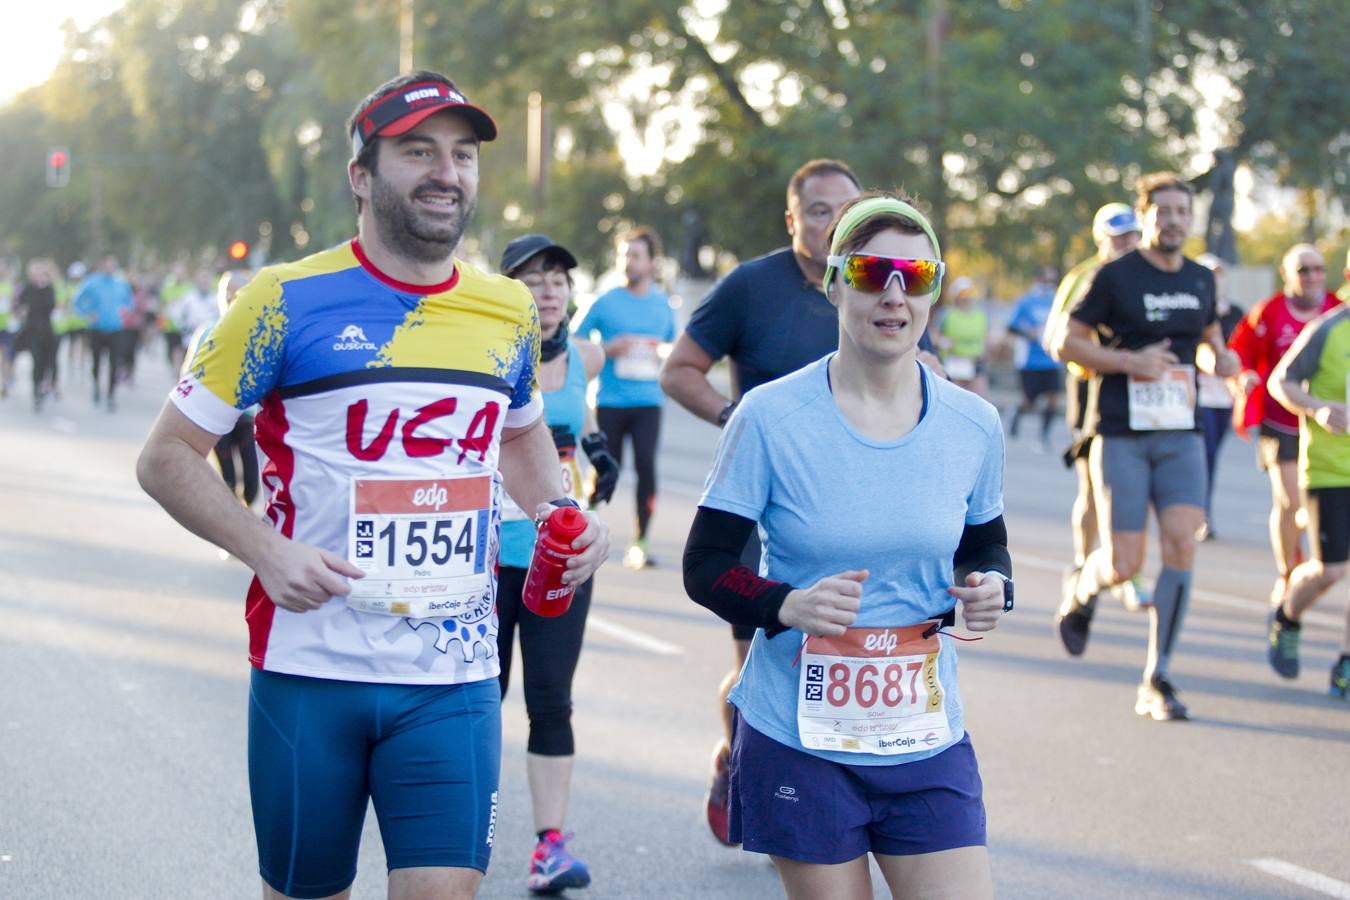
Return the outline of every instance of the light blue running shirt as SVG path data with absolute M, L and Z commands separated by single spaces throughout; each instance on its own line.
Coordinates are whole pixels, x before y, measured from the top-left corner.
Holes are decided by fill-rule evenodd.
M 757 521 L 764 546 L 760 575 L 805 589 L 824 577 L 848 570 L 869 570 L 855 627 L 897 627 L 939 617 L 956 603 L 946 592 L 953 579 L 952 558 L 966 525 L 984 524 L 1003 513 L 1004 439 L 997 411 L 988 402 L 921 369 L 928 405 L 915 429 L 897 441 L 879 442 L 856 432 L 836 405 L 826 375 L 831 356 L 747 393 L 726 427 L 700 505 Z M 805 635 L 794 628 L 768 639 L 760 628 L 730 700 L 753 728 L 781 743 L 830 760 L 851 765 L 891 765 L 929 758 L 964 736 L 954 639 L 944 636 L 938 676 L 947 689 L 945 707 L 951 731 L 949 742 L 927 750 L 894 756 L 804 749 L 797 735 L 796 700 L 800 673 L 794 664 Z
M 668 296 L 658 288 L 652 287 L 642 296 L 633 295 L 626 287 L 617 287 L 600 296 L 590 308 L 576 329 L 576 335 L 586 338 L 597 332 L 603 344 L 620 335 L 641 336 L 656 342 L 674 341 L 676 329 L 675 317 Z M 598 407 L 623 407 L 660 406 L 665 399 L 657 378 L 659 362 L 653 358 L 646 370 L 639 372 L 640 366 L 631 367 L 639 377 L 624 377 L 625 373 L 618 360 L 607 357 L 599 377 Z

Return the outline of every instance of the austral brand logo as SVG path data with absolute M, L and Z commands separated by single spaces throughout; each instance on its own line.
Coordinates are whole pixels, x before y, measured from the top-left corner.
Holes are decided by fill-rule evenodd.
M 338 336 L 338 340 L 334 343 L 332 349 L 336 351 L 348 351 L 359 350 L 374 351 L 378 349 L 376 345 L 367 339 L 362 328 L 353 324 L 345 327 Z

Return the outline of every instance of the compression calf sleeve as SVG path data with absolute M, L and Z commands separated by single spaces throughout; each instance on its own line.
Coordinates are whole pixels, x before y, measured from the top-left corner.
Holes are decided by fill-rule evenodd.
M 769 638 L 786 630 L 778 618 L 778 612 L 793 586 L 762 578 L 740 562 L 740 555 L 755 526 L 753 521 L 731 513 L 699 506 L 690 530 L 683 558 L 684 586 L 689 597 L 732 625 L 764 628 Z
M 1164 567 L 1154 587 L 1153 604 L 1150 610 L 1150 632 L 1147 661 L 1144 672 L 1144 681 L 1150 681 L 1153 677 L 1167 674 L 1169 661 L 1181 629 L 1189 599 L 1192 576 L 1190 571 Z

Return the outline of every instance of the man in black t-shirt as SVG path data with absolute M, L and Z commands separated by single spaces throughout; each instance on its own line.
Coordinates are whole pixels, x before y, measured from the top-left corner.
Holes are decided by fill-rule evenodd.
M 838 342 L 838 314 L 821 289 L 828 257 L 827 233 L 839 209 L 862 192 L 858 178 L 844 162 L 817 158 L 801 166 L 788 181 L 785 221 L 792 245 L 742 263 L 718 283 L 699 306 L 665 362 L 660 379 L 664 392 L 702 420 L 724 426 L 741 395 L 755 387 L 795 371 L 836 349 Z M 736 663 L 720 685 L 718 695 L 726 735 L 715 750 L 713 779 L 706 805 L 710 828 L 720 841 L 727 844 L 727 773 L 735 710 L 726 701 L 747 655 L 755 628 L 731 626 Z M 725 397 L 710 382 L 707 374 L 715 362 L 726 355 L 733 363 L 732 398 Z M 759 544 L 753 537 L 742 560 L 758 570 Z
M 1093 371 L 1085 427 L 1093 436 L 1090 464 L 1102 543 L 1065 582 L 1063 600 L 1056 617 L 1060 637 L 1071 656 L 1084 652 L 1098 593 L 1133 577 L 1142 567 L 1146 544 L 1148 507 L 1155 507 L 1164 567 L 1153 592 L 1148 655 L 1135 707 L 1135 713 L 1158 720 L 1188 717 L 1166 673 L 1189 599 L 1196 533 L 1204 519 L 1206 478 L 1203 442 L 1196 413 L 1196 368 L 1222 377 L 1237 374 L 1239 361 L 1225 345 L 1217 318 L 1213 272 L 1183 256 L 1182 247 L 1192 221 L 1192 189 L 1179 175 L 1163 172 L 1141 177 L 1136 205 L 1143 228 L 1140 248 L 1102 266 L 1056 341 L 1055 356 Z

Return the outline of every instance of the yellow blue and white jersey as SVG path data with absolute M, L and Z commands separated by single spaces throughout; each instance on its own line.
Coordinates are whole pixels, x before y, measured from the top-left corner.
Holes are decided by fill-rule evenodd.
M 249 590 L 246 613 L 250 634 L 250 661 L 259 669 L 313 677 L 370 682 L 438 684 L 471 682 L 497 676 L 495 590 L 501 484 L 498 463 L 502 428 L 529 425 L 543 412 L 536 385 L 540 330 L 533 300 L 522 284 L 457 261 L 454 277 L 442 285 L 418 286 L 397 282 L 375 268 L 354 241 L 294 263 L 265 268 L 245 287 L 202 345 L 170 398 L 177 408 L 203 429 L 220 435 L 231 429 L 240 412 L 261 403 L 256 425 L 258 446 L 267 459 L 262 478 L 267 494 L 267 518 L 282 535 L 351 558 L 357 543 L 358 484 L 386 478 L 415 483 L 462 479 L 486 486 L 474 553 L 486 588 L 453 616 L 412 618 L 357 610 L 337 596 L 313 612 L 293 613 L 275 606 L 255 578 Z

